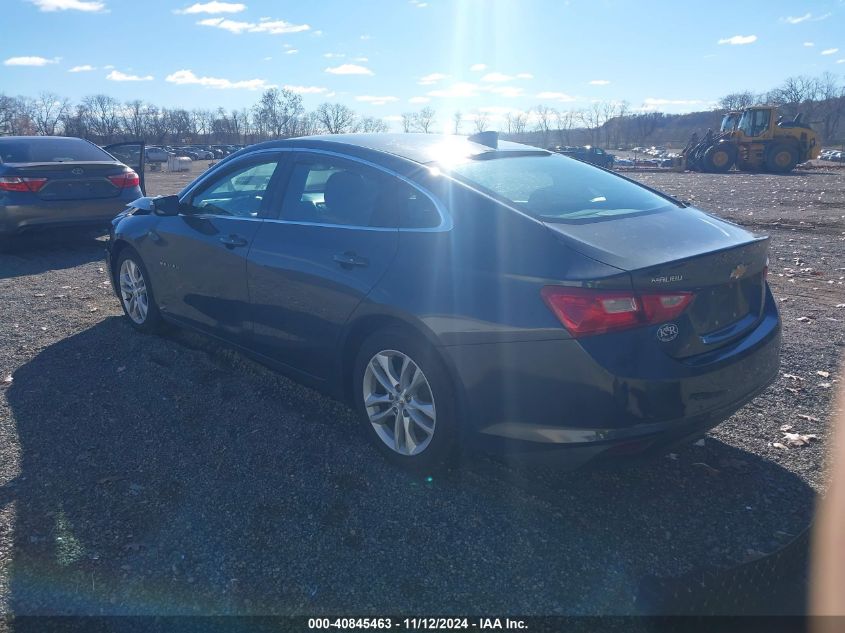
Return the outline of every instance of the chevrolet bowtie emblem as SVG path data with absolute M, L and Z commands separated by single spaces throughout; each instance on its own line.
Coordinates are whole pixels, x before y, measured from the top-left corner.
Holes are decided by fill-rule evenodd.
M 733 269 L 730 274 L 730 279 L 735 280 L 739 279 L 744 276 L 747 271 L 747 266 L 743 264 L 740 264 Z

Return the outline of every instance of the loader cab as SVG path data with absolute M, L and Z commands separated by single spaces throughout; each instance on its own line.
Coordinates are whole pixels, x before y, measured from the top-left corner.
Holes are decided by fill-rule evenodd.
M 767 139 L 772 137 L 774 109 L 770 107 L 753 107 L 743 111 L 738 121 L 737 128 L 744 136 L 756 139 Z
M 720 133 L 731 133 L 736 130 L 742 113 L 740 112 L 729 112 L 723 117 L 720 128 Z

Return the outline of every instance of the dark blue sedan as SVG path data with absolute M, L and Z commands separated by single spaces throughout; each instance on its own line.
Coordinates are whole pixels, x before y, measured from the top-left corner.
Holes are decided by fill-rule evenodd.
M 84 225 L 106 225 L 131 202 L 143 194 L 143 143 L 120 143 L 101 148 L 87 140 L 71 137 L 30 136 L 0 137 L 0 240 L 8 241 L 14 236 L 26 230 Z
M 497 140 L 494 133 L 469 138 L 431 135 L 357 135 L 304 138 L 258 144 L 229 156 L 175 196 L 140 199 L 113 222 L 108 257 L 114 285 L 131 325 L 148 333 L 169 322 L 203 331 L 313 386 L 353 403 L 374 445 L 396 463 L 428 467 L 448 461 L 460 446 L 477 446 L 574 464 L 597 457 L 658 452 L 699 436 L 743 406 L 775 378 L 779 361 L 781 321 L 766 281 L 768 240 L 612 173 L 547 151 Z

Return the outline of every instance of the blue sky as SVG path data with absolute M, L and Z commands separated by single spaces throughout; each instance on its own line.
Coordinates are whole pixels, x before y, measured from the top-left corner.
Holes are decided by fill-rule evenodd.
M 239 108 L 253 105 L 264 86 L 285 86 L 300 92 L 308 109 L 324 101 L 341 101 L 361 113 L 395 120 L 402 113 L 431 105 L 445 128 L 455 109 L 469 115 L 484 110 L 493 121 L 508 110 L 525 111 L 541 103 L 564 111 L 585 108 L 594 100 L 625 100 L 633 107 L 678 112 L 708 108 L 723 94 L 741 90 L 766 91 L 790 75 L 832 72 L 845 82 L 845 2 L 841 0 L 810 2 L 692 2 L 601 0 L 244 0 L 240 2 L 156 0 L 3 0 L 4 15 L 0 45 L 0 92 L 33 96 L 46 89 L 74 99 L 104 92 L 122 100 L 141 98 L 162 106 Z

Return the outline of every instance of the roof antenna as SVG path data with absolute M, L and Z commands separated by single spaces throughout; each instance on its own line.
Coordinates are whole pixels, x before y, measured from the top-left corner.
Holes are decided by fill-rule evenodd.
M 498 132 L 494 131 L 484 131 L 472 135 L 468 137 L 468 141 L 489 147 L 493 149 L 498 149 Z

